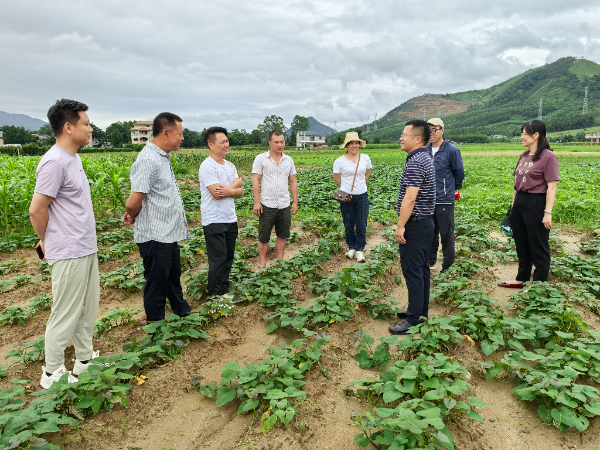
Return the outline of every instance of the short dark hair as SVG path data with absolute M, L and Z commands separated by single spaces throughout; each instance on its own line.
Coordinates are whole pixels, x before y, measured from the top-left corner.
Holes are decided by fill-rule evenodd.
M 50 124 L 55 136 L 61 135 L 65 124 L 70 123 L 75 126 L 76 126 L 79 119 L 79 111 L 86 111 L 89 109 L 86 104 L 72 100 L 62 99 L 56 102 L 48 111 L 47 116 Z
M 204 133 L 204 140 L 207 145 L 209 144 L 207 143 L 214 141 L 215 137 L 217 133 L 222 133 L 226 135 L 227 137 L 227 131 L 225 128 L 216 126 L 215 127 L 211 127 L 207 129 Z
M 165 129 L 169 129 L 176 126 L 176 122 L 183 122 L 183 120 L 178 116 L 172 113 L 166 112 L 162 112 L 156 116 L 153 122 L 152 131 L 154 137 L 158 137 Z
M 270 131 L 268 139 L 268 141 L 271 141 L 273 136 L 283 136 L 284 134 L 281 130 L 277 129 Z
M 416 135 L 421 136 L 422 140 L 423 146 L 427 145 L 430 139 L 431 135 L 431 131 L 428 124 L 425 120 L 419 119 L 414 119 L 407 122 L 406 125 L 407 126 L 411 125 Z

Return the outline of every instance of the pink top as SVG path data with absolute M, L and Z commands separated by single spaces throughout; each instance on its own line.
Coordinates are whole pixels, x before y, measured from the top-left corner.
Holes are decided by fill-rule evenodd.
M 548 182 L 559 181 L 559 175 L 558 160 L 555 154 L 549 149 L 545 149 L 542 153 L 540 159 L 534 162 L 529 154 L 525 155 L 521 155 L 513 174 L 515 176 L 514 189 L 519 192 L 536 193 L 546 193 L 548 188 Z
M 96 230 L 89 183 L 83 168 L 79 155 L 73 155 L 55 144 L 41 159 L 36 170 L 36 192 L 53 198 L 48 208 L 49 218 L 44 239 L 46 259 L 57 260 L 79 258 L 97 252 Z

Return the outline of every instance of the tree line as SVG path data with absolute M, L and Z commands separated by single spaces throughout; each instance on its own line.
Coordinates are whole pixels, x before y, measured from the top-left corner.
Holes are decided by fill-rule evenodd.
M 284 124 L 283 119 L 276 115 L 265 116 L 265 120 L 252 131 L 236 129 L 227 131 L 231 146 L 258 145 L 268 140 L 269 133 L 276 128 L 285 133 L 288 129 Z M 30 131 L 23 127 L 11 126 L 1 126 L 5 144 L 40 144 L 44 146 L 53 145 L 56 140 L 50 125 L 46 124 L 36 131 Z M 117 148 L 121 148 L 126 145 L 133 144 L 131 140 L 131 129 L 138 120 L 120 121 L 111 124 L 104 130 L 91 123 L 92 131 L 92 141 L 97 142 L 101 145 L 105 144 Z M 204 136 L 205 128 L 201 131 L 196 131 L 184 128 L 184 138 L 181 147 L 186 148 L 205 147 Z M 309 130 L 309 119 L 303 116 L 296 115 L 292 121 L 289 135 L 286 141 L 287 145 L 296 145 L 296 132 Z

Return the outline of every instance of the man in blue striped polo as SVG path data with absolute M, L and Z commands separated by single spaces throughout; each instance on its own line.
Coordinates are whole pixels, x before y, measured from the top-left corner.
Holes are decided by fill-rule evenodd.
M 154 118 L 152 130 L 153 136 L 139 154 L 130 170 L 131 193 L 127 201 L 124 222 L 128 224 L 134 224 L 134 240 L 137 244 L 144 264 L 144 277 L 146 281 L 144 288 L 144 306 L 148 322 L 161 320 L 165 318 L 166 301 L 168 297 L 172 312 L 181 317 L 188 315 L 191 310 L 183 295 L 180 279 L 181 273 L 180 252 L 178 241 L 190 238 L 182 200 L 170 162 L 170 153 L 178 150 L 184 138 L 183 133 L 182 119 L 175 114 L 164 112 Z
M 271 150 L 256 156 L 252 169 L 253 175 L 253 190 L 254 202 L 253 213 L 259 217 L 258 245 L 260 268 L 266 267 L 266 257 L 271 233 L 274 226 L 276 233 L 276 245 L 277 259 L 283 259 L 287 240 L 290 236 L 291 216 L 296 214 L 298 207 L 298 189 L 295 166 L 291 157 L 283 153 L 285 146 L 285 136 L 281 130 L 274 130 L 270 132 L 268 143 Z M 290 189 L 292 195 L 293 203 L 290 202 Z
M 428 315 L 430 280 L 430 271 L 428 260 L 434 229 L 433 216 L 435 209 L 435 169 L 427 148 L 430 137 L 429 125 L 423 120 L 417 119 L 407 122 L 400 140 L 402 149 L 408 154 L 405 167 L 402 174 L 396 209 L 399 215 L 395 237 L 399 247 L 402 269 L 408 291 L 408 308 L 406 313 L 397 315 L 405 321 L 389 328 L 390 333 L 397 335 L 405 335 L 411 327 L 422 322 Z

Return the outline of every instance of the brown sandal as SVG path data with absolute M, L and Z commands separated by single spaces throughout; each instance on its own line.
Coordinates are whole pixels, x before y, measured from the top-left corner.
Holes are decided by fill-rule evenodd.
M 524 287 L 524 283 L 519 281 L 512 281 L 508 282 L 501 282 L 498 284 L 500 287 L 509 288 L 519 288 L 519 289 Z

